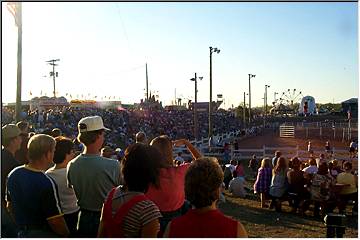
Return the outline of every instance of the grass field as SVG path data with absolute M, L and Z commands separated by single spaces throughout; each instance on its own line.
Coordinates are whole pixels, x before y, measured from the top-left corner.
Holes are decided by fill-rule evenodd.
M 226 203 L 221 203 L 219 207 L 223 213 L 236 219 L 244 225 L 248 233 L 251 238 L 326 238 L 326 226 L 325 226 L 322 218 L 314 218 L 311 211 L 307 211 L 305 216 L 301 216 L 298 214 L 290 213 L 291 210 L 287 202 L 283 202 L 282 207 L 282 212 L 278 213 L 273 210 L 260 208 L 260 200 L 251 191 L 245 199 L 232 197 L 231 194 L 225 191 Z M 351 210 L 348 206 L 347 211 L 347 223 L 344 238 L 358 238 L 358 216 L 351 216 Z M 252 187 L 255 179 L 247 179 L 248 187 Z M 244 172 L 248 172 L 247 167 Z M 334 212 L 338 212 L 336 208 Z

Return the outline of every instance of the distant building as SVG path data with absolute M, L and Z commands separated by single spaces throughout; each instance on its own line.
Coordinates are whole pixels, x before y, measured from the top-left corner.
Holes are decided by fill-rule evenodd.
M 345 101 L 341 103 L 342 107 L 342 112 L 345 114 L 347 114 L 350 109 L 351 117 L 357 118 L 358 114 L 358 98 L 352 98 L 350 99 Z
M 209 110 L 209 102 L 197 102 L 197 106 L 196 104 L 197 110 L 199 112 L 208 112 Z M 221 105 L 223 101 L 213 101 L 212 104 L 212 110 L 213 112 L 217 111 L 220 106 Z M 192 110 L 195 104 L 196 103 L 193 102 L 189 103 L 189 109 Z
M 302 115 L 311 115 L 316 114 L 316 109 L 315 98 L 311 96 L 307 96 L 303 97 L 300 103 L 298 113 Z

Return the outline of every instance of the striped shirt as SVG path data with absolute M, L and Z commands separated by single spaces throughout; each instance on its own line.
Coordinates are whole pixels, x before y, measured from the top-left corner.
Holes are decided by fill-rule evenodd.
M 125 217 L 123 221 L 123 233 L 125 237 L 141 237 L 141 230 L 143 226 L 158 218 L 162 217 L 159 208 L 150 200 L 145 200 L 135 204 L 129 211 Z M 118 187 L 114 195 L 113 202 L 116 207 L 112 209 L 113 217 L 119 208 L 133 197 L 137 195 L 144 194 L 140 192 L 121 192 Z

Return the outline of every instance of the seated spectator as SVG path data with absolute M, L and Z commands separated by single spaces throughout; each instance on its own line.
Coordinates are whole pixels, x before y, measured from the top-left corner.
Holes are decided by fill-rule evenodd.
M 344 168 L 345 172 L 340 173 L 337 177 L 336 179 L 338 184 L 344 184 L 345 186 L 340 190 L 339 195 L 338 195 L 340 199 L 339 210 L 340 213 L 344 213 L 346 205 L 349 200 L 355 201 L 355 204 L 352 210 L 353 214 L 353 215 L 357 214 L 358 208 L 358 194 L 357 185 L 358 181 L 356 176 L 351 173 L 352 168 L 352 164 L 351 162 L 347 162 L 344 164 Z
M 326 154 L 321 153 L 319 156 L 319 158 L 316 158 L 317 167 L 319 167 L 319 166 L 322 162 L 326 162 L 325 155 Z
M 69 161 L 73 159 L 75 155 L 74 150 L 74 144 L 71 139 L 60 136 L 55 138 L 56 144 L 55 151 L 53 159 L 55 166 L 47 170 L 45 173 L 49 176 L 56 182 L 58 189 L 59 197 L 61 205 L 62 212 L 64 213 L 64 218 L 66 222 L 72 236 L 76 236 L 76 230 L 78 218 L 78 215 L 80 208 L 77 203 L 77 199 L 75 193 L 73 189 L 67 186 L 66 167 Z
M 287 190 L 287 182 L 286 178 L 288 169 L 288 165 L 285 158 L 281 157 L 278 160 L 276 165 L 272 173 L 272 178 L 269 193 L 272 199 L 270 206 L 270 208 L 274 207 L 275 206 L 276 211 L 281 212 L 281 199 L 284 195 Z
M 28 143 L 28 148 L 29 164 L 20 166 L 16 168 L 8 175 L 6 199 L 8 208 L 15 218 L 16 223 L 19 227 L 18 237 L 56 237 L 61 236 L 65 237 L 70 235 L 59 204 L 58 194 L 55 182 L 50 177 L 46 176 L 44 172 L 52 163 L 56 141 L 49 135 L 39 134 L 32 137 Z
M 107 158 L 112 158 L 112 157 L 114 154 L 114 152 L 112 148 L 108 146 L 106 146 L 102 148 L 100 154 L 100 156 Z
M 245 187 L 246 182 L 243 176 L 237 176 L 237 172 L 235 170 L 233 173 L 233 179 L 230 181 L 229 186 L 229 192 L 232 193 L 233 196 L 238 197 L 245 198 L 246 194 Z
M 297 157 L 295 157 L 290 160 L 292 167 L 287 173 L 288 184 L 288 193 L 293 195 L 290 196 L 292 209 L 292 212 L 296 212 L 299 206 L 300 202 L 304 199 L 309 197 L 307 190 L 303 187 L 306 183 L 306 181 L 304 177 L 304 172 L 300 170 L 300 162 Z
M 330 190 L 334 182 L 333 178 L 328 174 L 328 168 L 327 163 L 323 162 L 325 163 L 321 163 L 317 172 L 317 173 L 312 176 L 310 188 L 311 200 L 315 201 L 314 202 L 314 216 L 319 216 L 319 208 L 321 207 L 322 211 L 321 215 L 323 216 L 326 213 L 331 212 L 333 206 L 331 206 L 329 200 L 331 196 L 331 194 Z
M 62 131 L 58 128 L 54 128 L 53 130 L 52 128 L 51 135 L 51 136 L 55 138 L 61 136 L 62 135 Z
M 304 168 L 305 169 L 301 170 L 307 174 L 312 175 L 317 173 L 318 169 L 316 162 L 316 160 L 312 158 L 310 160 L 309 158 L 308 164 L 309 162 L 309 166 Z
M 338 165 L 338 161 L 335 159 L 331 161 L 330 161 L 328 165 L 328 169 L 329 173 L 332 177 L 336 179 L 337 175 L 342 172 Z
M 221 186 L 223 181 L 223 173 L 219 165 L 214 158 L 201 158 L 194 162 L 189 168 L 186 174 L 185 181 L 185 185 L 186 199 L 188 199 L 194 208 L 190 210 L 184 215 L 173 220 L 169 223 L 165 232 L 164 237 L 190 238 L 204 238 L 247 237 L 247 233 L 242 224 L 226 216 L 216 208 L 216 202 L 219 198 Z
M 268 198 L 271 181 L 272 175 L 271 166 L 271 162 L 269 158 L 264 158 L 261 162 L 261 166 L 258 170 L 258 172 L 256 180 L 254 184 L 254 192 L 255 194 L 259 193 L 260 194 L 261 208 L 269 207 L 266 204 L 266 198 Z
M 243 166 L 242 161 L 238 160 L 237 162 L 237 166 L 236 166 L 235 170 L 237 174 L 237 177 L 243 177 L 244 179 L 245 175 Z
M 229 183 L 233 177 L 232 176 L 233 173 L 236 169 L 235 164 L 236 164 L 235 160 L 231 160 L 229 164 L 225 164 L 224 177 L 225 190 L 226 189 L 228 189 Z
M 146 135 L 144 132 L 141 131 L 137 133 L 135 137 L 136 141 L 136 143 L 140 143 L 147 144 L 147 140 Z
M 162 160 L 163 166 L 160 170 L 159 183 L 159 187 L 157 187 L 152 183 L 145 195 L 158 206 L 162 214 L 160 221 L 161 234 L 165 229 L 166 225 L 174 218 L 183 214 L 183 212 L 187 210 L 188 205 L 185 201 L 184 183 L 185 179 L 185 174 L 190 165 L 191 164 L 184 164 L 178 167 L 173 166 L 173 146 L 180 146 L 185 145 L 192 155 L 194 160 L 198 159 L 201 155 L 199 151 L 187 140 L 183 139 L 177 140 L 173 142 L 167 136 L 163 135 L 153 139 L 149 144 L 159 150 L 162 156 Z
M 175 156 L 175 161 L 181 162 L 180 163 L 180 164 L 184 162 L 184 158 L 182 158 L 181 154 L 182 156 L 182 152 L 178 152 L 176 158 Z
M 109 237 L 113 238 L 132 237 L 146 237 L 155 238 L 160 230 L 159 218 L 161 217 L 159 208 L 143 194 L 148 190 L 150 184 L 159 185 L 159 172 L 162 160 L 159 152 L 154 147 L 139 143 L 135 143 L 125 150 L 125 156 L 122 162 L 122 173 L 124 177 L 124 187 L 119 186 L 111 190 L 105 201 L 102 211 L 101 219 L 98 232 L 98 237 Z

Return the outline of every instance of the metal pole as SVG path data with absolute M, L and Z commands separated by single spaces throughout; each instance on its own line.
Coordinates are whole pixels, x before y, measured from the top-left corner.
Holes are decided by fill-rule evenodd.
M 249 75 L 249 125 L 251 122 L 251 85 L 250 81 L 251 77 L 251 74 L 247 74 Z
M 55 99 L 56 97 L 56 93 L 55 88 L 56 90 L 55 85 L 55 62 L 53 62 L 52 66 L 53 64 L 53 93 Z
M 15 118 L 16 122 L 20 121 L 21 105 L 21 98 L 22 78 L 22 6 L 20 2 L 15 4 L 17 8 L 16 15 L 16 19 L 18 30 L 18 39 L 17 60 L 17 86 L 16 97 Z
M 197 75 L 195 72 L 195 97 L 194 114 L 194 129 L 195 133 L 194 135 L 197 142 L 198 139 L 198 128 L 197 111 Z
M 148 101 L 149 100 L 148 91 L 148 75 L 147 62 L 146 65 L 146 100 Z
M 244 128 L 246 128 L 246 111 L 245 113 L 246 109 L 246 96 L 245 98 L 246 94 L 244 91 L 244 97 L 243 112 L 243 120 Z
M 212 120 L 212 49 L 214 48 L 210 47 L 209 46 L 210 52 L 210 92 L 209 109 L 209 130 L 208 134 L 209 138 L 213 135 Z

